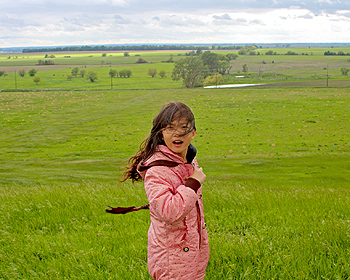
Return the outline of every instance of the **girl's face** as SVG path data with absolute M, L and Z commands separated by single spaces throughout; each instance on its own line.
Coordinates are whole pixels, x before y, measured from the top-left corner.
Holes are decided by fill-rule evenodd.
M 162 131 L 163 139 L 167 147 L 186 161 L 187 149 L 191 142 L 195 137 L 196 133 L 195 129 L 190 130 L 190 125 L 186 119 L 182 118 L 182 119 L 174 121 L 169 125 Z

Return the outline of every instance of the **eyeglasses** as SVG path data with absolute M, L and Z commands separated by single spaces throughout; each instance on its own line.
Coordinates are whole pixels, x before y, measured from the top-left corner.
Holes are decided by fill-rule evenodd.
M 190 128 L 187 126 L 181 126 L 177 127 L 169 126 L 163 129 L 164 133 L 169 134 L 184 136 L 188 134 L 194 130 L 194 128 Z

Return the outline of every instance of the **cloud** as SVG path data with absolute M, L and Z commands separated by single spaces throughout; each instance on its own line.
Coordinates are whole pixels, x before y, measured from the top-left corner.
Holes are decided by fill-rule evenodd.
M 227 13 L 221 16 L 215 15 L 214 14 L 213 18 L 219 20 L 232 20 L 232 19 Z
M 129 20 L 124 19 L 121 15 L 115 15 L 114 18 L 115 19 L 114 22 L 118 24 L 128 24 L 132 22 Z
M 248 0 L 237 0 L 233 2 L 226 0 L 195 0 L 191 1 L 147 0 L 62 0 L 58 2 L 53 0 L 34 0 L 30 1 L 20 0 L 1 0 L 0 27 L 0 47 L 34 45 L 39 43 L 44 45 L 71 44 L 78 44 L 135 43 L 187 43 L 205 42 L 209 43 L 262 42 L 322 41 L 329 40 L 334 42 L 349 41 L 348 37 L 350 12 L 350 0 L 268 0 L 264 1 Z
M 298 16 L 298 18 L 308 19 L 312 19 L 315 17 L 310 14 L 306 14 L 304 15 Z
M 0 15 L 0 26 L 5 27 L 13 28 L 14 27 L 22 27 L 26 26 L 25 21 L 21 19 L 17 18 L 10 17 L 6 15 L 2 15 L 1 17 Z

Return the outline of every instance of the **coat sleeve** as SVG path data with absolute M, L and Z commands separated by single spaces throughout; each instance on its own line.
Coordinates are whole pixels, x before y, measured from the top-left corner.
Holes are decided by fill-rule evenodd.
M 166 223 L 170 224 L 181 220 L 195 207 L 198 196 L 193 189 L 182 184 L 175 189 L 170 181 L 173 176 L 169 168 L 157 166 L 158 167 L 153 167 L 148 170 L 144 179 L 147 197 L 150 204 L 150 208 L 157 216 L 161 220 Z

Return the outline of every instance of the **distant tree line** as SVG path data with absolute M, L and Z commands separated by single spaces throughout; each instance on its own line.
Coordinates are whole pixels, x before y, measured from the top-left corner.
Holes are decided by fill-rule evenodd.
M 339 53 L 328 51 L 324 52 L 324 55 L 329 55 L 336 56 L 334 55 L 345 56 L 350 56 L 350 53 L 345 53 L 342 51 L 337 52 Z
M 183 45 L 136 45 L 124 46 L 126 45 L 120 46 L 107 46 L 101 45 L 103 46 L 69 46 L 65 47 L 47 48 L 27 48 L 22 50 L 23 53 L 38 52 L 51 52 L 74 51 L 112 51 L 133 50 L 137 50 L 135 51 L 142 50 L 190 50 L 197 49 L 199 46 Z M 216 49 L 220 50 L 229 49 L 240 49 L 244 47 L 240 46 L 217 46 L 213 45 L 211 48 L 207 46 L 201 46 L 200 48 L 203 50 Z

